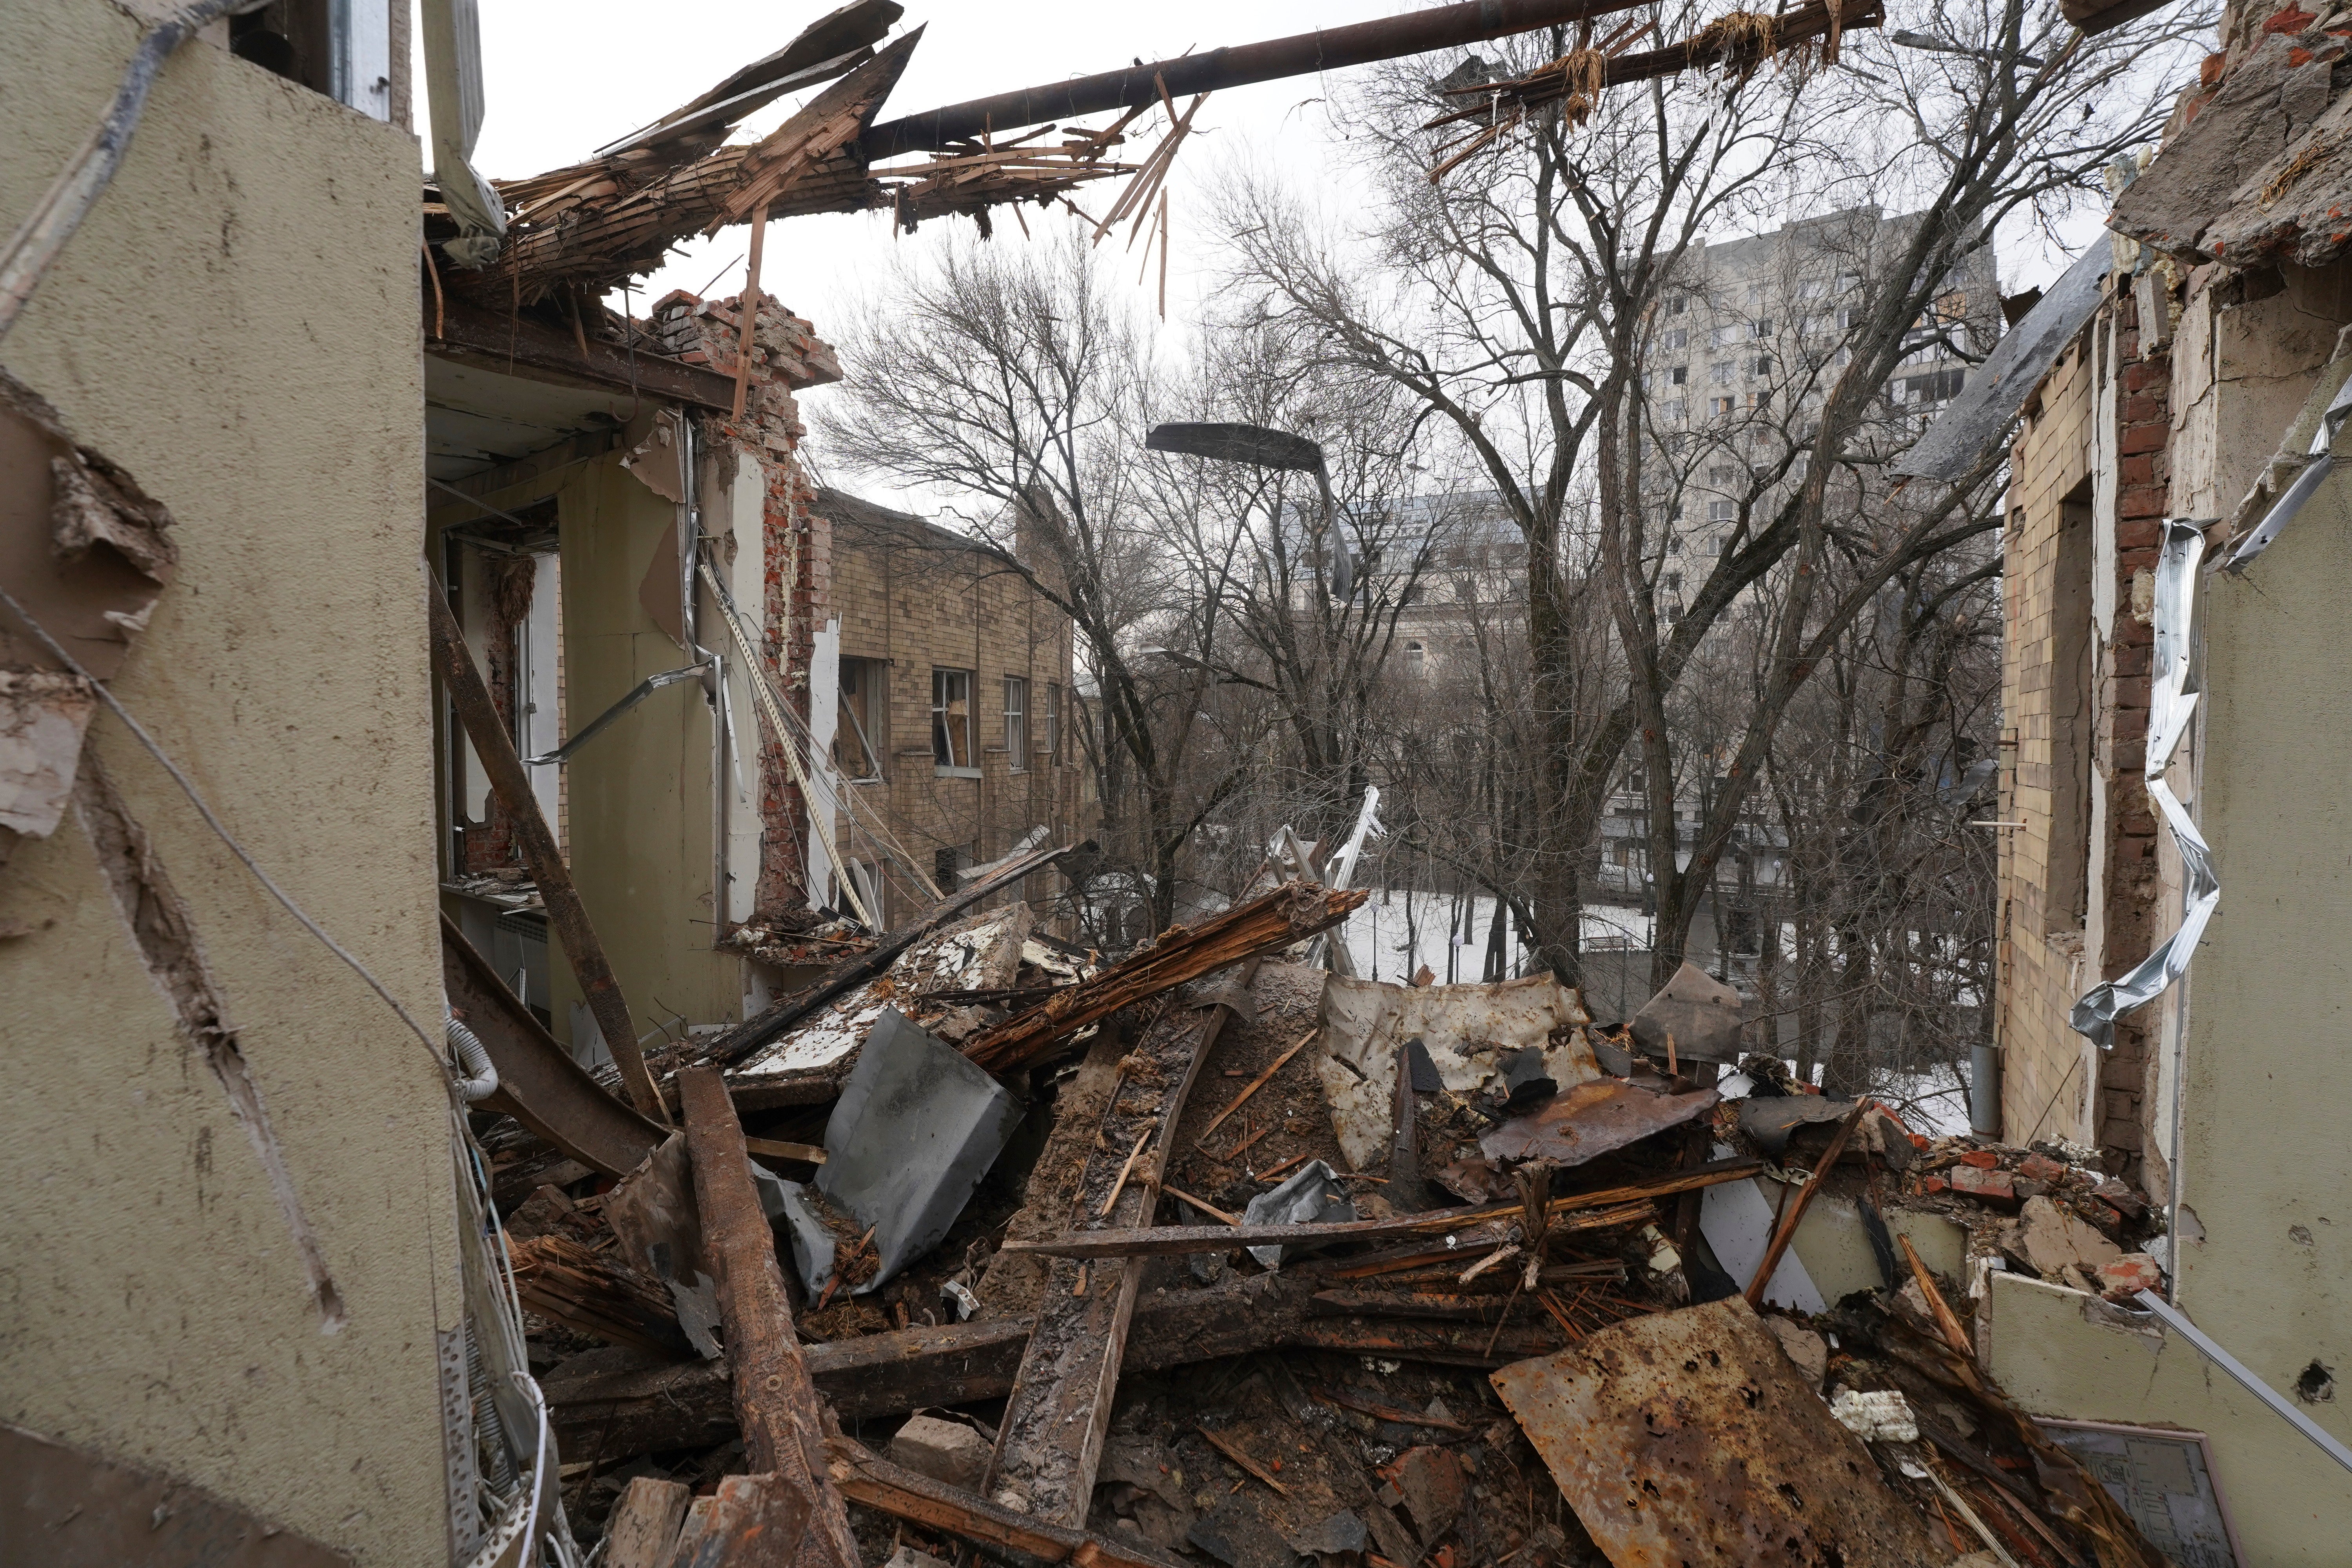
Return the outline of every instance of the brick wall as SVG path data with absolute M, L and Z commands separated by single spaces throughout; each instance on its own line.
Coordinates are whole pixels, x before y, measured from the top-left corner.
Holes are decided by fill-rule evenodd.
M 823 492 L 810 505 L 830 531 L 832 612 L 840 618 L 842 657 L 877 661 L 887 673 L 870 736 L 884 772 L 880 782 L 851 786 L 929 873 L 941 850 L 964 850 L 973 864 L 996 859 L 1038 826 L 1047 826 L 1055 843 L 1066 842 L 1079 826 L 1079 750 L 1070 728 L 1073 636 L 1069 621 L 999 559 L 973 551 L 971 542 L 915 519 L 832 492 Z M 935 764 L 931 735 L 932 671 L 941 668 L 971 671 L 977 777 L 947 776 Z M 1017 763 L 1006 749 L 1003 679 L 1009 675 L 1028 680 L 1027 754 Z M 1049 692 L 1061 691 L 1064 719 L 1060 764 L 1046 752 Z M 893 914 L 904 909 L 907 883 L 892 879 Z
M 2003 784 L 2000 820 L 2024 825 L 2001 833 L 2001 984 L 1998 1001 L 2003 1075 L 2003 1125 L 2007 1136 L 2022 1140 L 2031 1127 L 2053 1116 L 2063 1135 L 2079 1136 L 2084 1041 L 2065 1026 L 2065 1013 L 2083 986 L 2083 932 L 2048 907 L 2053 851 L 2053 655 L 2063 507 L 2091 472 L 2095 378 L 2092 334 L 2087 330 L 2064 353 L 2032 402 L 2012 449 L 2004 541 Z
M 2156 341 L 2143 353 L 2136 304 L 2126 289 L 2097 312 L 2031 401 L 2012 450 L 2005 557 L 2004 739 L 2007 758 L 2001 819 L 2025 826 L 2002 831 L 2002 979 L 1998 1005 L 2003 1050 L 2003 1133 L 2013 1141 L 2059 1137 L 2097 1144 L 2119 1171 L 2140 1156 L 2150 1046 L 2148 1032 L 2130 1017 L 2119 1023 L 2113 1049 L 2098 1054 L 2066 1022 L 2074 1003 L 2095 981 L 2121 975 L 2149 951 L 2157 891 L 2156 826 L 2140 765 L 2147 715 L 2152 636 L 2145 598 L 2168 506 L 2171 418 L 2168 345 Z M 2115 608 L 2104 630 L 2091 626 L 2092 704 L 2086 751 L 2070 749 L 2063 724 L 2067 616 L 2079 631 L 2100 585 L 2090 578 L 2104 569 Z M 2094 784 L 2105 800 L 2087 861 L 2096 931 L 2058 902 L 2064 895 L 2068 790 Z M 2067 500 L 2090 496 L 2093 536 L 2113 541 L 2108 556 L 2061 550 Z
M 2096 757 L 2108 785 L 2107 875 L 2093 895 L 2102 900 L 2105 935 L 2098 979 L 2116 978 L 2146 957 L 2152 944 L 2158 889 L 2156 816 L 2145 787 L 2144 755 L 2149 702 L 2153 635 L 2148 607 L 2134 584 L 2153 581 L 2170 487 L 2170 366 L 2168 343 L 2152 343 L 2144 353 L 2136 296 L 2125 290 L 2113 308 L 2113 366 L 2116 382 L 2115 612 L 2100 667 Z M 2114 1047 L 2103 1057 L 2093 1136 L 2115 1168 L 2118 1158 L 2135 1162 L 2144 1147 L 2142 1113 L 2147 1094 L 2153 1021 L 2135 1013 L 2117 1022 Z

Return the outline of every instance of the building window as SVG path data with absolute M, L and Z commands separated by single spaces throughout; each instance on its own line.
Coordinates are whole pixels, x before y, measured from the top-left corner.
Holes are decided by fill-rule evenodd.
M 1666 303 L 1667 313 L 1676 315 L 1684 313 L 1687 305 L 1687 296 L 1681 294 L 1675 294 L 1668 297 Z
M 1720 325 L 1714 328 L 1711 334 L 1711 342 L 1718 346 L 1738 342 L 1748 334 L 1741 323 L 1733 322 Z
M 931 721 L 935 765 L 944 769 L 974 770 L 971 707 L 972 675 L 970 670 L 934 668 Z
M 1759 339 L 1769 338 L 1772 329 L 1769 320 L 1758 320 L 1750 324 L 1750 336 Z
M 1708 502 L 1708 521 L 1713 522 L 1726 522 L 1736 521 L 1738 518 L 1738 505 L 1736 501 L 1726 500 L 1718 500 Z
M 934 852 L 934 881 L 942 893 L 951 895 L 960 889 L 961 877 L 975 863 L 969 846 L 941 847 Z
M 1004 743 L 1009 758 L 1009 767 L 1015 771 L 1025 770 L 1029 764 L 1028 749 L 1027 700 L 1029 683 L 1025 678 L 1008 676 L 1003 679 L 1003 725 Z
M 1738 405 L 1736 396 L 1719 396 L 1711 399 L 1711 413 L 1719 416 L 1729 415 L 1736 411 Z
M 1671 384 L 1678 386 L 1685 384 L 1687 381 L 1687 365 L 1678 365 L 1672 368 L 1670 373 Z
M 1773 361 L 1769 355 L 1760 355 L 1754 358 L 1750 364 L 1750 374 L 1759 376 L 1769 376 L 1773 374 Z
M 1046 689 L 1045 748 L 1051 764 L 1058 766 L 1062 762 L 1063 705 L 1064 692 L 1060 683 L 1049 683 Z
M 1689 336 L 1687 329 L 1675 328 L 1667 331 L 1664 335 L 1664 348 L 1670 350 L 1680 350 L 1687 347 Z
M 1668 419 L 1676 420 L 1683 419 L 1686 416 L 1687 399 L 1678 397 L 1666 400 L 1661 405 L 1663 416 Z
M 1423 673 L 1425 666 L 1425 650 L 1423 643 L 1417 640 L 1409 640 L 1405 645 L 1405 656 L 1408 673 L 1417 676 Z
M 1678 571 L 1671 571 L 1664 574 L 1664 585 L 1668 591 L 1678 593 L 1683 586 L 1683 574 Z
M 1732 383 L 1735 374 L 1735 366 L 1731 361 L 1718 361 L 1709 364 L 1710 380 L 1717 384 L 1728 385 Z
M 879 695 L 886 688 L 887 662 L 881 660 L 844 657 L 838 664 L 836 727 L 832 750 L 835 764 L 843 776 L 854 782 L 871 782 L 881 778 L 881 748 L 876 740 L 880 711 Z

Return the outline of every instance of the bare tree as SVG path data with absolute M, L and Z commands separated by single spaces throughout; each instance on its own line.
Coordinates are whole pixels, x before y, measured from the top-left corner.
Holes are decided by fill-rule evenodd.
M 1181 862 L 1197 828 L 1247 776 L 1239 757 L 1206 766 L 1194 742 L 1225 628 L 1219 614 L 1234 574 L 1233 549 L 1168 550 L 1142 483 L 1141 443 L 1155 369 L 1148 341 L 1073 230 L 1030 247 L 964 238 L 895 268 L 836 337 L 845 380 L 814 423 L 825 451 L 855 470 L 982 501 L 967 524 L 998 549 L 1000 562 L 1071 618 L 1097 689 L 1092 703 L 1102 731 L 1087 746 L 1097 769 L 1108 868 L 1140 879 L 1153 931 L 1174 919 Z
M 1890 581 L 1990 525 L 1970 500 L 1992 467 L 1889 508 L 1876 474 L 1889 451 L 1889 381 L 1937 321 L 1937 302 L 2003 223 L 2049 214 L 2095 184 L 2104 164 L 2160 126 L 2162 100 L 2135 87 L 2148 58 L 2188 34 L 2188 21 L 2143 21 L 2084 41 L 2054 13 L 2013 0 L 1983 0 L 1900 19 L 1942 44 L 1931 54 L 1850 32 L 1840 68 L 1784 58 L 1780 70 L 1659 81 L 1601 95 L 1581 125 L 1544 106 L 1435 184 L 1428 120 L 1443 105 L 1421 68 L 1398 67 L 1351 105 L 1347 129 L 1374 163 L 1382 199 L 1370 233 L 1353 247 L 1318 229 L 1297 201 L 1260 181 L 1238 190 L 1224 211 L 1237 281 L 1269 316 L 1318 333 L 1326 358 L 1396 384 L 1452 432 L 1512 513 L 1525 540 L 1527 677 L 1540 732 L 1514 885 L 1494 889 L 1525 912 L 1540 958 L 1566 981 L 1579 978 L 1580 881 L 1625 752 L 1642 754 L 1659 909 L 1652 974 L 1662 981 L 1680 961 L 1694 913 L 1738 830 L 1773 735 L 1826 653 Z M 1858 307 L 1823 331 L 1774 345 L 1789 377 L 1774 415 L 1706 434 L 1738 447 L 1749 474 L 1721 549 L 1667 616 L 1665 527 L 1700 457 L 1643 382 L 1672 298 L 1688 289 L 1706 236 L 1870 205 L 1909 207 L 1923 216 L 1872 247 Z M 1767 659 L 1686 857 L 1675 853 L 1674 782 L 1683 773 L 1671 712 L 1709 637 L 1742 604 L 1760 598 Z M 1586 42 L 1564 34 L 1506 47 L 1503 67 L 1465 59 L 1454 84 L 1519 77 Z M 1695 7 L 1664 5 L 1648 18 L 1668 37 L 1697 31 Z M 1580 595 L 1597 599 L 1609 632 L 1596 660 Z

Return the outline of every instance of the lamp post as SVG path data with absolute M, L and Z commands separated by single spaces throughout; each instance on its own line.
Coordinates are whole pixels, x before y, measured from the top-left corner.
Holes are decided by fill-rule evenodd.
M 1329 536 L 1335 525 L 1336 508 L 1323 451 L 1318 443 L 1298 435 L 1245 424 L 1222 423 L 1168 423 L 1154 426 L 1146 434 L 1147 449 L 1314 474 L 1321 499 L 1324 535 Z M 1329 590 L 1331 596 L 1343 602 L 1352 597 L 1353 564 L 1343 541 L 1333 540 Z

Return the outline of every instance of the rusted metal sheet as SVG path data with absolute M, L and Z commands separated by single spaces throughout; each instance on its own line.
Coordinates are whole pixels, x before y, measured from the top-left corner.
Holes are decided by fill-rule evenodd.
M 1495 1160 L 1541 1158 L 1565 1166 L 1580 1163 L 1709 1113 L 1721 1097 L 1712 1089 L 1680 1095 L 1661 1093 L 1639 1085 L 1611 1079 L 1599 1079 L 1572 1086 L 1533 1112 L 1502 1123 L 1480 1140 L 1481 1152 Z
M 605 1091 L 534 1018 L 445 914 L 442 919 L 445 991 L 489 1053 L 499 1073 L 499 1088 L 478 1107 L 509 1113 L 569 1156 L 605 1174 L 618 1177 L 630 1172 L 659 1145 L 669 1131 Z
M 1706 1305 L 1626 1320 L 1553 1355 L 1515 1363 L 1493 1374 L 1493 1382 L 1590 1534 L 1616 1568 L 1683 1568 L 1695 1563 L 1769 1568 L 1911 1568 L 1950 1561 L 1921 1520 L 1886 1486 L 1867 1449 L 1805 1384 L 1754 1310 L 1737 1297 Z

